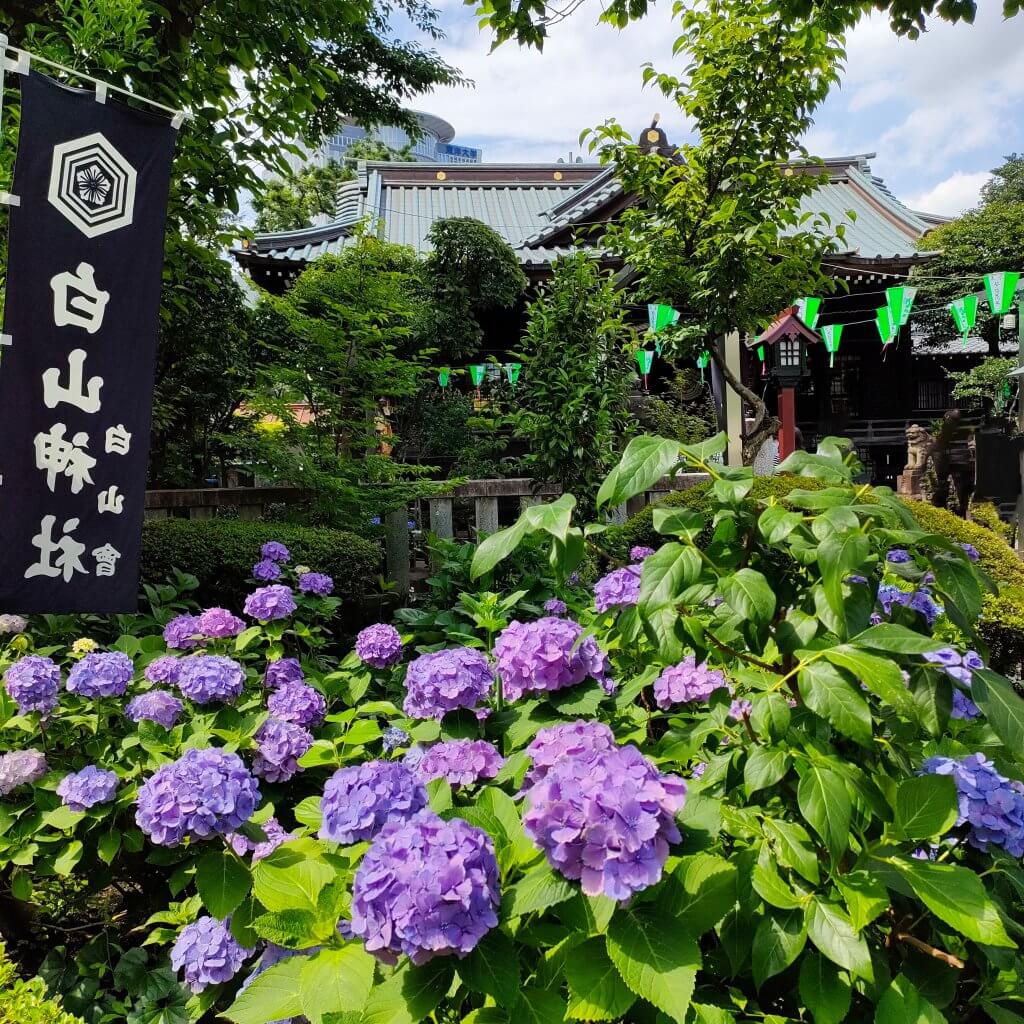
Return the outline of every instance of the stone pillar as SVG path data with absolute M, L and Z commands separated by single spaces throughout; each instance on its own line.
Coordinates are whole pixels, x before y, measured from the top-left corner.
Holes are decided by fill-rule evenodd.
M 497 497 L 477 497 L 475 501 L 475 527 L 478 538 L 494 533 L 499 530 L 498 501 Z
M 453 510 L 454 499 L 450 497 L 429 498 L 429 513 L 430 531 L 439 538 L 450 540 L 454 537 Z
M 404 605 L 408 599 L 410 580 L 410 545 L 408 523 L 408 512 L 404 507 L 387 513 L 385 520 L 386 563 L 388 579 L 395 585 L 400 603 Z
M 743 465 L 743 454 L 742 437 L 744 422 L 741 397 L 722 379 L 725 412 L 725 427 L 728 437 L 728 446 L 726 454 L 727 463 L 731 468 Z M 726 366 L 737 378 L 742 380 L 742 358 L 739 332 L 733 332 L 723 337 L 722 350 Z

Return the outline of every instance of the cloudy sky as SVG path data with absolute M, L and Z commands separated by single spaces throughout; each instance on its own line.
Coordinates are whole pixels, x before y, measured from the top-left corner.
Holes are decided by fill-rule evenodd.
M 861 23 L 849 36 L 843 85 L 829 97 L 807 142 L 812 151 L 822 156 L 875 152 L 872 167 L 908 205 L 935 213 L 956 214 L 976 203 L 979 189 L 1004 154 L 1024 148 L 1024 16 L 1003 23 L 996 0 L 983 0 L 975 26 L 935 21 L 917 42 L 894 37 L 885 20 L 876 17 Z M 551 160 L 578 153 L 578 133 L 612 115 L 635 134 L 658 111 L 670 138 L 679 137 L 686 128 L 660 95 L 641 87 L 641 66 L 651 60 L 659 70 L 680 70 L 684 61 L 670 55 L 674 32 L 668 2 L 654 8 L 649 17 L 621 31 L 597 24 L 595 0 L 553 30 L 542 55 L 507 43 L 490 54 L 490 37 L 478 30 L 471 10 L 452 0 L 440 2 L 447 39 L 437 47 L 442 55 L 476 83 L 472 88 L 439 90 L 416 105 L 447 118 L 457 128 L 456 143 L 483 147 L 485 160 Z

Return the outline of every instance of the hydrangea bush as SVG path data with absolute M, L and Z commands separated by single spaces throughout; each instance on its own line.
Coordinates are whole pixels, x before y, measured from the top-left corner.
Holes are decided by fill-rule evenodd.
M 10 751 L 0 757 L 0 873 L 15 901 L 31 902 L 50 878 L 72 875 L 97 892 L 126 892 L 104 936 L 123 952 L 115 972 L 88 966 L 104 959 L 82 954 L 44 972 L 67 1002 L 85 981 L 113 1019 L 128 1004 L 140 1021 L 174 999 L 186 1018 L 267 1022 L 545 1024 L 569 1020 L 688 1024 L 990 1021 L 1020 1021 L 1024 885 L 1024 700 L 994 671 L 974 627 L 989 582 L 956 542 L 923 530 L 889 490 L 853 484 L 857 467 L 838 442 L 790 458 L 783 468 L 826 485 L 754 500 L 749 470 L 721 468 L 724 437 L 693 447 L 646 436 L 632 441 L 598 495 L 599 516 L 681 468 L 707 472 L 715 483 L 701 508 L 655 507 L 653 523 L 665 542 L 619 563 L 601 548 L 602 523 L 575 523 L 572 496 L 529 508 L 518 524 L 487 539 L 475 550 L 473 573 L 484 580 L 523 543 L 549 542 L 552 576 L 538 592 L 462 594 L 450 614 L 369 626 L 339 659 L 317 624 L 336 599 L 269 541 L 261 553 L 278 576 L 255 581 L 244 609 L 154 608 L 140 631 L 94 649 L 49 643 L 31 622 L 0 637 L 5 693 L 0 719 Z M 135 995 L 127 979 L 144 961 L 165 986 L 163 997 Z M 129 660 L 129 676 L 88 662 L 115 652 Z

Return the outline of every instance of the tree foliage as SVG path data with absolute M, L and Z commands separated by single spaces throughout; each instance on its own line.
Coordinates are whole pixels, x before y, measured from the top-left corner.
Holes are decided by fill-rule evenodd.
M 309 166 L 280 178 L 270 179 L 260 194 L 253 197 L 253 206 L 256 212 L 255 229 L 262 232 L 278 232 L 296 230 L 310 226 L 318 215 L 335 216 L 337 205 L 337 193 L 339 185 L 354 178 L 354 170 L 333 160 L 322 166 Z

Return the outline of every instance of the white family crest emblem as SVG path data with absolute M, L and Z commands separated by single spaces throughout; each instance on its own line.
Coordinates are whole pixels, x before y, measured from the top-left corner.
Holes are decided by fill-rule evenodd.
M 54 146 L 48 201 L 85 235 L 91 238 L 131 225 L 133 219 L 136 183 L 136 170 L 101 133 L 97 132 Z

